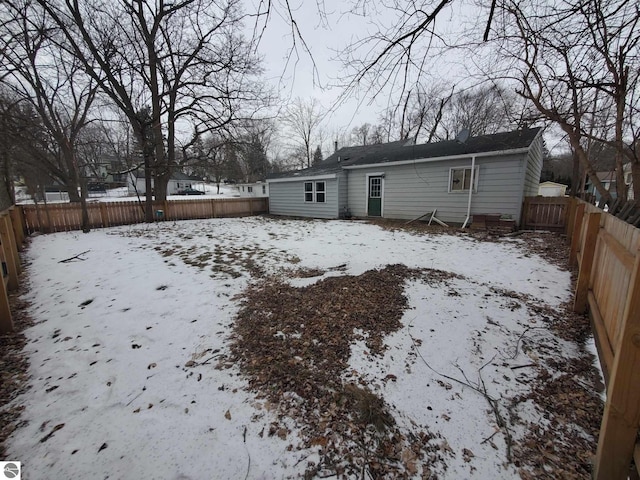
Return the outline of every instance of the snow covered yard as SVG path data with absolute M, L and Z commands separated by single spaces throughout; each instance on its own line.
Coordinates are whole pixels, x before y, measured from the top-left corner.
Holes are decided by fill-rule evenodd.
M 393 230 L 362 222 L 283 220 L 253 217 L 128 226 L 82 233 L 63 233 L 34 237 L 26 254 L 29 312 L 36 325 L 26 330 L 30 389 L 11 404 L 25 406 L 21 425 L 6 442 L 7 459 L 23 462 L 23 478 L 265 479 L 321 476 L 506 479 L 524 477 L 587 478 L 589 449 L 594 448 L 599 419 L 592 358 L 574 339 L 585 334 L 562 308 L 570 296 L 570 273 L 533 253 L 531 245 L 543 251 L 547 236 L 480 241 L 466 235 Z M 326 385 L 312 382 L 323 373 Z

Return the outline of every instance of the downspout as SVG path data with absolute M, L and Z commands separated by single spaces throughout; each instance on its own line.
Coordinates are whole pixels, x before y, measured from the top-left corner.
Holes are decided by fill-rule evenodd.
M 467 225 L 470 219 L 471 214 L 471 210 L 472 196 L 475 180 L 475 162 L 476 156 L 473 154 L 472 159 L 471 172 L 470 185 L 468 201 L 467 216 L 462 226 L 463 230 Z

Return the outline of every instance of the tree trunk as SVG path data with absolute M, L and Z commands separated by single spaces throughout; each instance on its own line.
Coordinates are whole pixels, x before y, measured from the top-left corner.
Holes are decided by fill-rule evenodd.
M 162 202 L 166 201 L 168 187 L 168 183 L 170 179 L 171 175 L 170 171 L 163 171 L 165 172 L 156 173 L 154 181 L 156 194 L 156 200 Z
M 52 222 L 50 213 L 48 207 L 48 203 L 46 195 L 46 189 L 43 182 L 41 186 L 41 193 L 43 197 L 44 207 L 45 205 L 45 211 L 47 222 L 47 227 L 42 229 L 43 234 L 44 233 L 49 233 L 52 229 Z M 39 224 L 42 226 L 42 223 Z
M 72 203 L 77 203 L 81 202 L 81 197 L 79 193 L 79 185 L 75 178 L 70 178 L 66 183 L 67 185 L 69 200 Z
M 583 186 L 580 183 L 580 177 L 581 179 L 580 170 L 580 162 L 578 156 L 574 150 L 572 157 L 573 157 L 572 161 L 573 165 L 571 181 L 571 197 L 577 197 L 579 194 Z
M 88 212 L 86 198 L 87 200 L 88 192 L 86 179 L 81 179 L 80 181 L 81 195 L 80 193 L 81 216 L 81 227 L 83 233 L 90 233 L 90 225 Z
M 567 133 L 570 144 L 574 151 L 574 155 L 576 155 L 582 165 L 585 169 L 587 175 L 593 185 L 601 196 L 601 203 L 603 200 L 605 204 L 612 204 L 613 200 L 609 191 L 605 189 L 598 177 L 584 149 L 580 143 L 580 136 L 576 134 L 571 125 L 564 123 L 560 123 L 561 128 Z
M 144 151 L 144 162 L 145 184 L 145 223 L 153 223 L 154 220 L 153 215 L 153 196 L 152 189 L 153 191 L 151 168 L 151 159 L 149 153 L 145 146 Z

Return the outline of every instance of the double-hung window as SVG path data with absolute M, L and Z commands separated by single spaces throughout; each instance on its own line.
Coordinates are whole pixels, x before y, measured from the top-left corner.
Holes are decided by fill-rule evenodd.
M 449 192 L 460 192 L 469 191 L 471 185 L 472 169 L 470 168 L 451 168 L 450 171 Z M 473 190 L 477 192 L 478 180 L 478 167 L 475 167 L 473 177 Z
M 304 201 L 314 203 L 325 203 L 326 199 L 326 183 L 323 181 L 317 181 L 313 182 L 304 182 Z

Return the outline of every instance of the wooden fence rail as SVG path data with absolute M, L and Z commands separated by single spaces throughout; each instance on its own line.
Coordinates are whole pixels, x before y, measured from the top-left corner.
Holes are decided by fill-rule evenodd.
M 177 220 L 200 219 L 222 217 L 234 217 L 264 213 L 268 213 L 268 198 L 257 198 L 171 200 L 153 203 L 154 216 L 155 220 Z M 25 205 L 20 207 L 23 213 L 27 233 L 39 231 L 44 233 L 77 230 L 81 229 L 81 210 L 79 204 L 63 203 L 65 204 L 31 205 Z M 136 201 L 110 202 L 91 203 L 87 205 L 90 228 L 97 228 L 142 223 L 145 217 L 144 204 Z
M 607 389 L 606 403 L 600 431 L 593 478 L 597 480 L 626 480 L 632 470 L 639 471 L 631 464 L 640 465 L 640 446 L 637 441 L 640 424 L 640 233 L 639 229 L 580 200 L 573 200 L 567 209 L 566 226 L 567 236 L 571 243 L 570 263 L 578 266 L 579 271 L 574 300 L 574 311 L 589 314 Z

